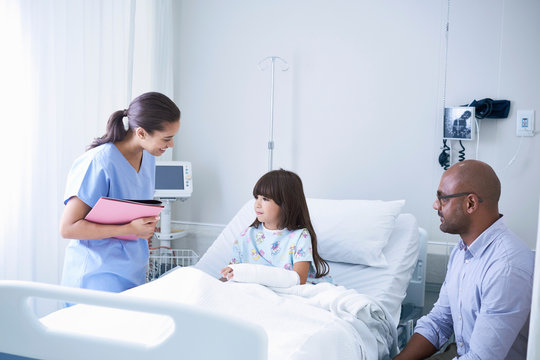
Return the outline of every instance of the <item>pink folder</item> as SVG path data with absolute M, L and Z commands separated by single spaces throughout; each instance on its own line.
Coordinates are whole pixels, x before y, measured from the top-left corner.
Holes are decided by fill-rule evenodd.
M 95 223 L 104 224 L 126 224 L 132 221 L 132 220 L 144 217 L 157 216 L 164 207 L 159 200 L 130 200 L 116 199 L 105 197 L 101 197 L 85 218 L 87 220 Z M 129 235 L 127 236 L 119 236 L 118 239 L 133 240 L 139 239 L 134 235 Z

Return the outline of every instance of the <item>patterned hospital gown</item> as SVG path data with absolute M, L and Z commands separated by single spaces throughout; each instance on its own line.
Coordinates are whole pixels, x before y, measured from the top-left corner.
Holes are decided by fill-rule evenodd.
M 315 266 L 313 260 L 311 238 L 308 229 L 290 230 L 286 229 L 280 230 L 268 230 L 261 223 L 258 228 L 249 227 L 243 231 L 239 237 L 233 242 L 233 256 L 231 262 L 233 264 L 246 263 L 280 267 L 292 271 L 294 263 L 301 261 L 309 261 L 310 265 L 308 275 L 307 283 L 317 283 L 323 281 L 332 282 L 331 278 L 327 276 L 319 278 L 315 278 Z

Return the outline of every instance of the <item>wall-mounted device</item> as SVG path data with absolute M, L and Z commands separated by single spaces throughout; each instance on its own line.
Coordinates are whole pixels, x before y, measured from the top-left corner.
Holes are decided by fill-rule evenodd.
M 534 136 L 534 121 L 535 115 L 534 110 L 517 110 L 516 127 L 516 136 Z
M 183 232 L 171 232 L 171 203 L 179 199 L 184 200 L 190 197 L 193 191 L 191 162 L 182 161 L 164 161 L 162 162 L 156 162 L 155 183 L 155 190 L 154 197 L 158 198 L 162 201 L 164 208 L 161 213 L 160 218 L 161 231 L 155 233 L 156 238 L 161 240 L 161 246 L 170 248 L 170 240 L 177 239 L 182 237 L 187 233 Z
M 474 140 L 475 136 L 475 107 L 451 107 L 449 108 L 445 108 L 444 118 L 443 137 L 444 139 L 459 140 Z

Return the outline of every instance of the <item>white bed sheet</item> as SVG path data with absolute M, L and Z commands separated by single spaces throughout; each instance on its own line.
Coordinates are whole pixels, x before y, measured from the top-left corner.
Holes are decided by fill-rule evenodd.
M 223 316 L 231 316 L 247 323 L 262 325 L 268 337 L 268 358 L 273 360 L 386 359 L 394 355 L 397 349 L 395 331 L 384 309 L 371 297 L 328 284 L 296 286 L 290 288 L 272 289 L 261 285 L 229 282 L 224 283 L 193 267 L 178 269 L 155 281 L 124 292 L 125 296 L 176 302 L 187 305 L 194 305 L 206 311 L 212 311 Z M 122 311 L 86 305 L 77 305 L 48 315 L 40 321 L 54 331 L 67 331 L 81 335 L 105 337 L 111 340 L 136 342 L 151 346 L 175 330 L 173 321 L 165 316 Z M 200 345 L 215 346 L 213 338 L 201 339 Z M 235 349 L 222 349 L 229 352 Z
M 400 214 L 396 220 L 396 224 L 389 241 L 383 252 L 388 262 L 388 267 L 370 267 L 362 265 L 355 265 L 330 262 L 331 273 L 337 283 L 356 290 L 360 293 L 369 294 L 379 301 L 392 316 L 395 327 L 399 322 L 402 302 L 406 295 L 407 288 L 418 259 L 419 243 L 419 231 L 415 217 L 410 214 Z

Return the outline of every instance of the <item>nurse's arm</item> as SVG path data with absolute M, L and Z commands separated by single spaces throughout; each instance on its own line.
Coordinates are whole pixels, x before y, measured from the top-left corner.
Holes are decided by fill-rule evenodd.
M 135 235 L 138 237 L 147 239 L 152 236 L 159 217 L 148 217 L 137 219 L 128 224 L 120 225 L 107 225 L 90 222 L 84 219 L 91 209 L 89 206 L 77 197 L 73 197 L 68 200 L 60 221 L 60 233 L 63 238 L 85 240 L 91 240 L 100 239 L 118 236 Z

